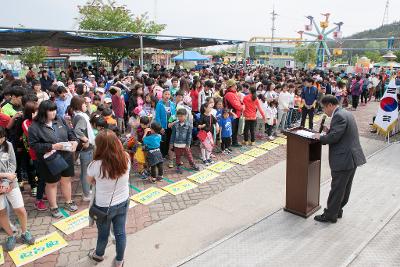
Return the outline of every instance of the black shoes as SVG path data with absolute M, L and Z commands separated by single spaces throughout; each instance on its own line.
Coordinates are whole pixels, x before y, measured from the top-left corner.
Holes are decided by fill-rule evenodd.
M 325 214 L 320 214 L 322 215 L 318 215 L 314 217 L 314 220 L 324 223 L 336 223 L 337 221 L 337 219 L 335 219 L 327 217 L 326 216 Z
M 343 214 L 343 210 L 340 210 L 338 214 L 337 218 L 340 218 L 338 219 L 342 218 Z

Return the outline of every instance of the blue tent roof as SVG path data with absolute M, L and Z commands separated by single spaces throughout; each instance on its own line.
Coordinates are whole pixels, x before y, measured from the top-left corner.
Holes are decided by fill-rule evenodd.
M 180 54 L 173 58 L 174 61 L 208 61 L 209 59 L 209 58 L 195 51 L 184 51 L 184 52 Z

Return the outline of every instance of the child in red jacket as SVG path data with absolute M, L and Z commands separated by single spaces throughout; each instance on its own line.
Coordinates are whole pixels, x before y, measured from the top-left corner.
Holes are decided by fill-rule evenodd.
M 255 129 L 257 117 L 257 109 L 261 115 L 263 120 L 264 120 L 264 124 L 266 121 L 265 114 L 262 108 L 261 107 L 256 94 L 256 88 L 252 86 L 250 89 L 250 94 L 244 97 L 243 102 L 244 106 L 244 110 L 243 114 L 245 119 L 244 134 L 244 140 L 243 144 L 245 145 L 249 145 L 249 132 L 251 136 L 251 145 L 254 145 L 255 141 Z

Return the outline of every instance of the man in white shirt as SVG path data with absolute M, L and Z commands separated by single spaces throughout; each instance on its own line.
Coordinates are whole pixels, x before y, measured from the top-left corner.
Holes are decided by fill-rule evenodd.
M 288 91 L 288 85 L 284 84 L 281 92 L 278 97 L 278 114 L 277 129 L 284 130 L 286 127 L 286 120 L 289 109 L 289 105 L 291 100 L 291 96 L 289 92 Z

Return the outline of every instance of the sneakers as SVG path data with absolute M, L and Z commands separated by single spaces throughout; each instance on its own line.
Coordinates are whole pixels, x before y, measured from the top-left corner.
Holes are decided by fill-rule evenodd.
M 229 148 L 225 149 L 227 150 L 230 155 L 233 151 Z
M 238 148 L 243 146 L 238 143 L 234 143 L 236 144 L 232 144 L 232 147 L 237 147 Z
M 50 210 L 51 216 L 58 219 L 63 217 L 63 214 L 60 212 L 59 208 L 50 208 Z
M 183 172 L 180 166 L 178 165 L 176 169 L 176 171 L 178 174 L 182 174 Z
M 12 236 L 7 237 L 6 241 L 5 246 L 6 251 L 13 251 L 16 245 L 16 238 L 14 235 Z
M 87 195 L 88 196 L 84 195 L 82 197 L 82 201 L 86 202 L 90 202 L 92 198 L 91 194 Z
M 65 203 L 64 208 L 69 211 L 72 212 L 74 212 L 78 210 L 78 208 L 74 201 L 69 202 L 71 203 Z
M 207 161 L 209 164 L 210 165 L 214 164 L 215 162 L 211 159 L 207 160 Z
M 34 205 L 35 208 L 39 211 L 46 211 L 47 209 L 47 207 L 43 200 L 37 200 Z
M 88 255 L 91 260 L 92 258 L 92 260 L 97 262 L 101 262 L 105 259 L 104 258 L 103 256 L 97 256 L 96 253 L 95 249 L 94 249 L 90 251 Z
M 37 189 L 38 188 L 34 187 L 31 189 L 31 193 L 32 197 L 36 197 L 37 193 Z
M 230 154 L 228 150 L 226 149 L 221 152 L 225 155 L 229 155 Z
M 191 169 L 195 171 L 199 171 L 201 169 L 196 165 L 191 165 Z
M 174 165 L 173 161 L 169 161 L 168 167 L 171 168 L 175 167 L 174 166 Z
M 203 163 L 205 166 L 209 166 L 210 164 L 207 160 L 203 160 Z
M 250 146 L 255 146 L 255 142 L 252 142 L 251 141 Z
M 26 231 L 25 233 L 21 234 L 21 238 L 24 244 L 31 245 L 33 245 L 35 243 L 35 239 L 30 232 L 31 231 Z
M 271 141 L 275 139 L 273 136 L 269 136 L 269 140 L 271 140 Z

